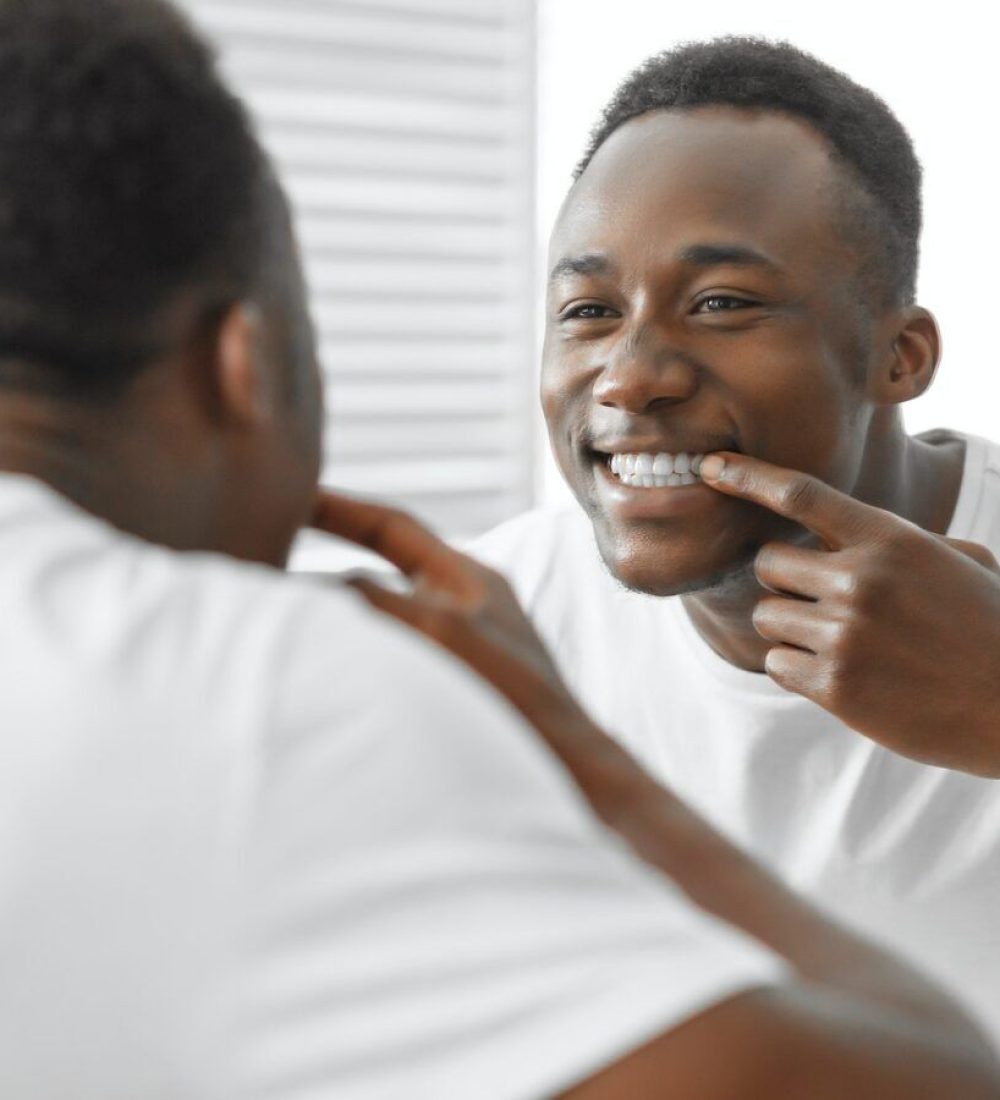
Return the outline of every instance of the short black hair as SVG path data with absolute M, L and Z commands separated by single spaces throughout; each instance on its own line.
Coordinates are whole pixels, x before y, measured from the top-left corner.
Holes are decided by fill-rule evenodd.
M 36 374 L 83 395 L 122 382 L 165 351 L 163 315 L 186 293 L 218 311 L 252 293 L 266 260 L 275 183 L 244 108 L 220 80 L 212 51 L 173 6 L 161 0 L 0 0 L 0 385 L 8 367 L 18 386 Z
M 869 254 L 864 265 L 865 282 L 875 284 L 889 305 L 911 304 L 915 294 L 921 225 L 921 168 L 908 134 L 884 101 L 834 68 L 790 44 L 753 37 L 731 36 L 683 45 L 650 58 L 625 79 L 605 109 L 574 175 L 578 179 L 608 137 L 629 120 L 651 111 L 718 105 L 775 111 L 806 121 L 824 138 L 861 193 L 861 201 L 847 202 L 844 211 Z

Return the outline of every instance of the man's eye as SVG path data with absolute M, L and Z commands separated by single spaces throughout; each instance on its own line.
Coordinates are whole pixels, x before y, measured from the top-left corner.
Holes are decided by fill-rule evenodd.
M 749 299 L 728 295 L 713 295 L 702 299 L 697 304 L 695 312 L 724 312 L 753 307 L 759 304 Z
M 616 315 L 615 311 L 605 306 L 592 303 L 588 303 L 571 307 L 563 312 L 560 316 L 560 320 L 584 320 L 603 319 Z

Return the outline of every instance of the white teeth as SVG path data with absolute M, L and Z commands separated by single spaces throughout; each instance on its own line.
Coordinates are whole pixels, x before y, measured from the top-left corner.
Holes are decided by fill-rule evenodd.
M 674 466 L 674 461 L 669 454 L 658 453 L 653 461 L 652 469 L 653 475 L 668 476 L 673 472 Z
M 699 479 L 698 475 L 704 454 L 691 455 L 684 453 L 673 455 L 666 453 L 644 453 L 636 454 L 616 453 L 609 456 L 609 469 L 616 479 L 631 487 L 648 488 L 676 487 L 695 484 Z

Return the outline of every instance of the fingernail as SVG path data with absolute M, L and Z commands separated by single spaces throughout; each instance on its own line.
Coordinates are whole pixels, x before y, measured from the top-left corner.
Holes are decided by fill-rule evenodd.
M 700 468 L 699 473 L 702 479 L 710 481 L 721 480 L 726 464 L 724 459 L 718 455 L 714 454 L 710 454 L 703 459 Z

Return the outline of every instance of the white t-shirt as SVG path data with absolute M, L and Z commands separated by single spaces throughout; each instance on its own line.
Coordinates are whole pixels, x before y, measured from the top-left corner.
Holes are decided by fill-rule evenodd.
M 444 653 L 370 611 L 350 593 L 313 588 L 269 570 L 206 555 L 178 555 L 128 538 L 79 511 L 35 480 L 0 475 L 0 1095 L 21 1100 L 156 1100 L 181 1097 L 370 1100 L 509 1100 L 549 1096 L 716 1001 L 779 977 L 781 965 L 757 945 L 693 909 L 670 884 L 641 865 L 597 824 L 554 759 L 501 700 Z
M 585 513 L 575 506 L 531 512 L 498 528 L 471 549 L 507 574 L 574 687 L 594 715 L 655 772 L 736 841 L 825 908 L 899 951 L 952 987 L 1000 1037 L 1000 783 L 923 765 L 892 753 L 851 730 L 815 704 L 780 688 L 765 675 L 741 670 L 719 657 L 697 633 L 679 598 L 655 598 L 628 592 L 615 582 L 600 560 Z M 969 437 L 960 495 L 949 534 L 984 544 L 1000 557 L 1000 447 Z

